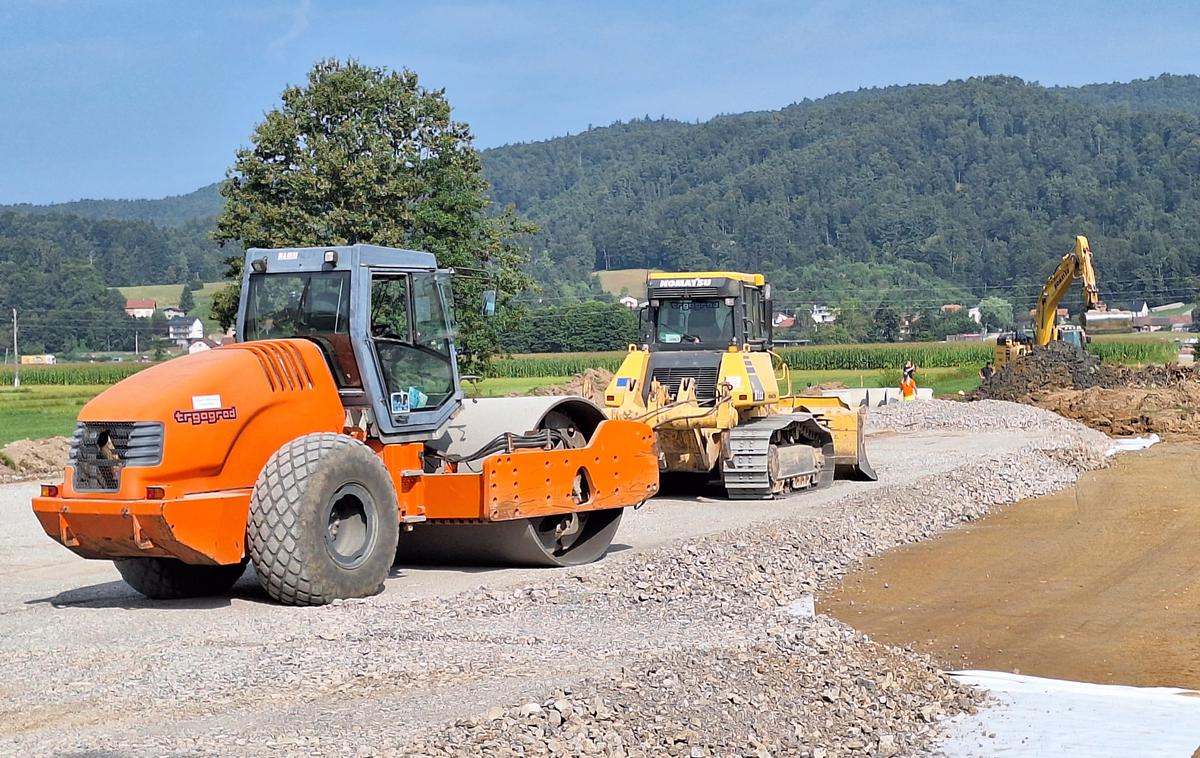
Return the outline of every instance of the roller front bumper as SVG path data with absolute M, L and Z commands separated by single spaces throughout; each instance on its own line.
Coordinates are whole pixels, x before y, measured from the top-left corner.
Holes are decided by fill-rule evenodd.
M 242 562 L 245 554 L 245 538 L 250 496 L 250 489 L 196 494 L 180 498 L 157 500 L 114 500 L 79 497 L 38 497 L 33 499 L 33 510 L 42 527 L 49 536 L 84 558 L 173 557 L 191 564 L 224 565 Z

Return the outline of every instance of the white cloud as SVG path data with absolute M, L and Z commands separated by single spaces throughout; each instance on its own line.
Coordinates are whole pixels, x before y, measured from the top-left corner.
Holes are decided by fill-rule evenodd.
M 289 44 L 299 38 L 306 30 L 309 24 L 309 15 L 311 8 L 311 0 L 300 0 L 293 12 L 291 25 L 283 35 L 270 42 L 269 49 L 276 52 L 281 51 Z

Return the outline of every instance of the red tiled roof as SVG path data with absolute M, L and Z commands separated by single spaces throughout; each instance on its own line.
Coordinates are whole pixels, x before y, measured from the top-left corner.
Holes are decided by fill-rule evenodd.
M 147 308 L 152 309 L 156 309 L 156 301 L 153 299 L 127 299 L 125 307 L 127 309 L 142 309 Z

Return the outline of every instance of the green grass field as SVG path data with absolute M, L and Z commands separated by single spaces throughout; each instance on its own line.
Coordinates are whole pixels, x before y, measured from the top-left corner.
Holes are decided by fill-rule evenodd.
M 525 394 L 539 387 L 564 384 L 571 379 L 565 376 L 521 378 L 500 377 L 496 378 L 487 378 L 477 382 L 463 382 L 464 393 L 469 397 L 502 397 L 514 394 Z
M 126 299 L 138 299 L 153 298 L 160 309 L 167 306 L 178 306 L 183 284 L 178 284 L 116 287 Z M 222 281 L 205 283 L 202 289 L 193 291 L 195 306 L 191 313 L 201 318 L 204 322 L 206 334 L 221 331 L 218 324 L 209 317 L 209 307 L 216 291 L 227 283 Z
M 900 374 L 898 370 L 879 369 L 862 371 L 844 370 L 819 370 L 791 371 L 792 392 L 799 392 L 808 386 L 839 381 L 851 388 L 899 387 Z M 952 395 L 973 390 L 979 385 L 978 368 L 971 366 L 961 367 L 919 369 L 916 377 L 919 387 L 931 387 L 936 396 Z
M 20 388 L 0 387 L 0 446 L 21 439 L 37 439 L 60 435 L 68 436 L 73 432 L 76 417 L 85 403 L 106 387 L 102 385 L 77 385 L 73 386 L 24 386 Z

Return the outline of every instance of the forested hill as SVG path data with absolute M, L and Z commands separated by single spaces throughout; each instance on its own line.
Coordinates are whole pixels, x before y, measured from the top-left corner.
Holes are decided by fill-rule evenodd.
M 849 93 L 773 111 L 719 117 L 702 124 L 641 120 L 553 140 L 486 151 L 484 161 L 498 201 L 512 204 L 544 228 L 535 248 L 543 277 L 579 277 L 596 268 L 661 267 L 671 269 L 741 268 L 766 271 L 798 301 L 856 295 L 862 298 L 936 299 L 960 287 L 979 294 L 1008 294 L 1020 305 L 1031 302 L 1045 276 L 1079 233 L 1091 236 L 1106 296 L 1193 299 L 1200 261 L 1200 121 L 1191 113 L 1135 110 L 1128 105 L 1166 102 L 1149 96 L 1157 81 L 1102 86 L 1072 95 L 1005 77 L 988 77 L 933 86 L 909 86 Z M 1195 77 L 1173 77 L 1167 89 L 1182 101 L 1180 110 L 1196 110 Z M 856 288 L 857 272 L 869 272 L 875 282 Z M 1120 101 L 1118 105 L 1085 104 L 1080 98 Z
M 1056 88 L 1053 90 L 1085 104 L 1098 105 L 1121 105 L 1135 110 L 1153 112 L 1185 112 L 1200 114 L 1200 76 L 1163 74 L 1154 78 L 1136 80 L 1126 83 L 1091 84 L 1079 87 Z
M 551 303 L 564 294 L 586 294 L 592 270 L 636 267 L 756 269 L 772 273 L 784 305 L 819 300 L 890 298 L 902 306 L 1001 293 L 1027 305 L 1075 233 L 1091 236 L 1107 298 L 1192 299 L 1200 266 L 1200 126 L 1200 76 L 1162 76 L 1128 83 L 1051 89 L 1005 77 L 858 90 L 769 111 L 723 116 L 696 125 L 668 120 L 636 120 L 549 141 L 490 149 L 482 155 L 498 203 L 512 203 L 544 229 L 533 245 L 533 270 Z M 222 202 L 215 183 L 185 195 L 155 200 L 84 200 L 52 206 L 0 206 L 0 239 L 49 241 L 70 260 L 88 260 L 106 284 L 159 283 L 220 275 L 223 253 L 205 239 Z
M 131 220 L 150 222 L 162 226 L 181 226 L 194 220 L 215 217 L 220 211 L 222 200 L 218 191 L 218 182 L 186 194 L 157 199 L 89 199 L 45 205 L 20 204 L 0 206 L 0 211 L 7 210 L 29 214 L 62 213 L 92 219 Z

